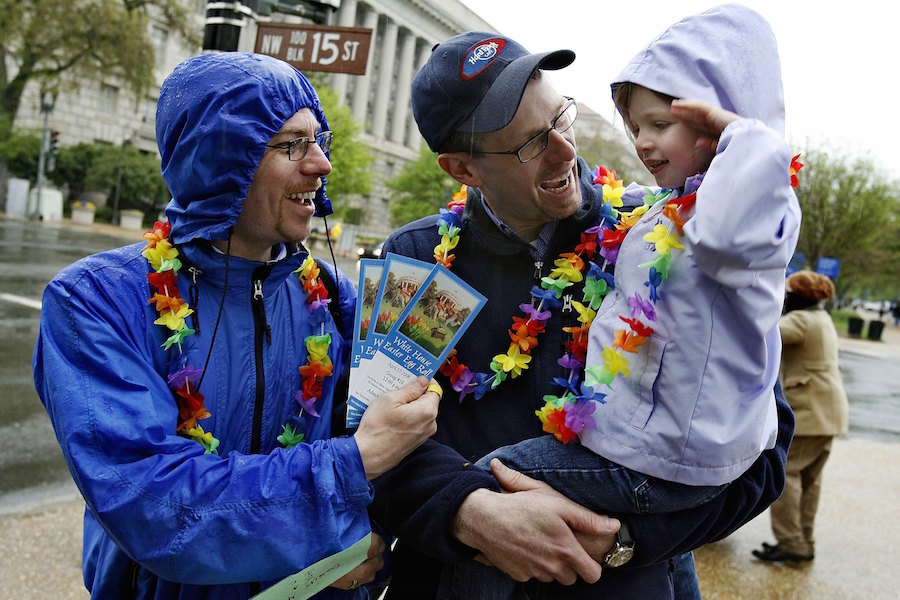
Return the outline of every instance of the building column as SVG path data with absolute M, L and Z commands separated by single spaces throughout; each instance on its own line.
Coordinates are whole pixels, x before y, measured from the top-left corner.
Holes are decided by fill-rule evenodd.
M 365 130 L 367 113 L 369 89 L 372 78 L 373 64 L 375 52 L 370 48 L 367 63 L 365 75 L 358 76 L 352 96 L 352 113 L 355 121 Z M 377 40 L 378 30 L 378 13 L 369 9 L 365 14 L 362 26 L 372 30 L 372 47 L 374 47 Z
M 373 136 L 377 139 L 385 139 L 387 118 L 393 80 L 393 71 L 399 27 L 397 23 L 388 18 L 381 45 L 381 52 L 379 64 L 377 88 L 373 112 Z
M 342 27 L 353 27 L 356 21 L 357 5 L 357 0 L 342 0 L 337 16 L 337 26 Z M 331 82 L 331 86 L 335 91 L 337 95 L 339 103 L 345 104 L 349 75 L 342 73 L 337 73 L 332 75 Z
M 416 35 L 411 31 L 405 30 L 402 42 L 401 48 L 392 124 L 391 129 L 390 140 L 401 144 L 405 142 L 404 135 L 408 122 L 408 116 L 410 112 L 411 83 L 414 66 L 413 62 L 416 43 Z
M 406 146 L 414 150 L 418 151 L 421 147 L 423 141 L 413 114 L 411 110 L 408 117 L 409 123 L 409 127 L 407 131 L 407 135 Z M 431 54 L 433 45 L 426 40 L 420 47 L 416 62 L 416 73 L 424 66 Z

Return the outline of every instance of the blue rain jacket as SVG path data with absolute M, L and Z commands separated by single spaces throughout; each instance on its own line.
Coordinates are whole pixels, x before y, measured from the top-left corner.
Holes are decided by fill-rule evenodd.
M 216 54 L 195 57 L 178 66 L 162 87 L 157 120 L 163 172 L 173 198 L 166 210 L 184 266 L 179 273 L 179 291 L 195 311 L 197 334 L 184 338 L 183 353 L 161 347 L 169 332 L 152 322 L 159 316 L 149 300 L 148 261 L 140 255 L 145 244 L 135 244 L 84 258 L 59 273 L 44 291 L 40 330 L 33 361 L 36 388 L 47 410 L 71 473 L 85 500 L 83 573 L 93 598 L 243 598 L 357 541 L 371 529 L 366 510 L 373 496 L 353 437 L 331 438 L 332 395 L 337 375 L 327 379 L 318 406 L 319 418 L 302 417 L 307 442 L 286 450 L 276 441 L 284 423 L 298 412 L 294 397 L 301 384 L 298 367 L 305 359 L 304 338 L 321 331 L 311 321 L 296 270 L 308 253 L 296 245 L 283 246 L 280 259 L 265 264 L 224 256 L 205 240 L 225 239 L 236 218 L 267 140 L 300 108 L 311 108 L 324 128 L 328 128 L 315 93 L 301 74 L 281 61 L 252 55 Z M 213 338 L 212 350 L 201 388 L 211 417 L 198 422 L 221 441 L 216 457 L 195 441 L 176 435 L 177 407 L 166 378 L 185 364 L 202 369 Z M 327 313 L 323 327 L 332 337 L 329 353 L 336 374 L 343 372 L 350 348 Z M 343 275 L 337 281 L 343 322 L 352 323 L 356 292 Z M 318 597 L 367 598 L 364 588 L 347 593 L 329 588 Z M 316 202 L 321 215 L 331 210 L 322 189 Z M 189 293 L 190 265 L 198 271 L 195 294 Z

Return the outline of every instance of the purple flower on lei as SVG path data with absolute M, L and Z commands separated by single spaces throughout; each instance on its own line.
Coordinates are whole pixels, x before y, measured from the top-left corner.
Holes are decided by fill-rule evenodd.
M 655 310 L 651 302 L 642 298 L 637 291 L 631 296 L 627 299 L 627 303 L 631 311 L 631 315 L 633 319 L 637 319 L 643 313 L 649 320 L 654 321 L 656 320 Z
M 327 298 L 325 299 L 319 299 L 311 301 L 307 305 L 307 310 L 309 311 L 311 318 L 311 323 L 314 327 L 324 323 L 327 312 L 327 307 L 331 300 Z
M 187 365 L 182 369 L 178 370 L 170 374 L 167 380 L 169 386 L 175 387 L 180 389 L 184 387 L 188 381 L 192 382 L 196 382 L 202 374 L 202 370 Z
M 559 365 L 566 369 L 571 370 L 575 369 L 580 370 L 584 366 L 584 362 L 579 358 L 575 355 L 567 353 L 559 358 L 557 362 Z
M 461 403 L 466 396 L 471 393 L 474 397 L 476 401 L 481 399 L 486 393 L 492 389 L 489 379 L 489 374 L 485 373 L 475 373 L 473 378 L 465 388 L 459 391 L 459 402 Z
M 552 313 L 549 311 L 540 311 L 528 303 L 523 303 L 518 306 L 530 320 L 541 322 L 546 322 L 550 318 Z
M 314 397 L 307 400 L 304 396 L 302 390 L 299 390 L 296 394 L 294 399 L 306 413 L 314 417 L 318 417 L 320 416 L 315 407 L 315 403 L 318 399 Z
M 595 412 L 596 405 L 592 402 L 580 399 L 578 401 L 565 404 L 565 426 L 577 434 L 587 429 L 594 429 L 596 425 L 591 415 Z

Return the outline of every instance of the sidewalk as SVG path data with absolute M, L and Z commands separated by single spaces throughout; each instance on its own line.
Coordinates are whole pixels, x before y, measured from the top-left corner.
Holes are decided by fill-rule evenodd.
M 822 599 L 863 600 L 896 598 L 900 580 L 900 571 L 896 566 L 900 557 L 900 551 L 894 541 L 900 531 L 900 482 L 895 465 L 900 464 L 900 443 L 837 438 L 825 470 L 823 488 L 816 523 L 816 558 L 812 563 L 772 565 L 754 559 L 750 553 L 765 541 L 773 543 L 768 510 L 724 540 L 694 551 L 703 599 L 708 600 L 818 600 Z M 849 337 L 840 331 L 839 347 L 841 351 L 900 359 L 900 328 L 894 327 L 892 318 L 885 317 L 885 326 L 880 341 Z M 876 312 L 858 311 L 866 323 L 863 334 L 867 333 L 869 321 L 879 319 Z

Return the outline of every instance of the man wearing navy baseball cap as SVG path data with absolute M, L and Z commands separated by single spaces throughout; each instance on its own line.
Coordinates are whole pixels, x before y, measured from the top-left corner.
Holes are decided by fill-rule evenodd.
M 467 32 L 456 36 L 435 47 L 431 57 L 413 80 L 412 89 L 413 112 L 423 138 L 434 152 L 446 150 L 446 143 L 454 132 L 484 133 L 496 131 L 508 125 L 514 116 L 530 79 L 536 70 L 557 70 L 568 66 L 575 60 L 575 53 L 569 50 L 532 54 L 515 41 L 495 34 L 480 32 Z
M 369 514 L 398 538 L 387 600 L 455 598 L 453 565 L 476 562 L 498 568 L 518 582 L 515 598 L 583 599 L 605 597 L 673 598 L 673 586 L 679 588 L 678 598 L 700 598 L 690 550 L 726 535 L 757 514 L 778 496 L 778 457 L 767 452 L 738 481 L 700 509 L 628 519 L 627 524 L 586 510 L 540 482 L 510 470 L 495 460 L 490 473 L 471 464 L 498 448 L 545 434 L 535 413 L 544 405 L 544 395 L 558 393 L 553 380 L 564 376 L 568 369 L 557 361 L 579 326 L 575 311 L 549 301 L 539 305 L 531 291 L 569 256 L 577 256 L 585 232 L 601 222 L 602 193 L 585 161 L 577 156 L 575 138 L 576 102 L 554 90 L 547 73 L 571 65 L 576 55 L 568 50 L 531 54 L 516 41 L 493 32 L 465 32 L 437 45 L 412 83 L 412 109 L 420 131 L 444 171 L 469 189 L 466 203 L 406 225 L 389 237 L 383 250 L 427 261 L 439 261 L 488 298 L 487 304 L 456 346 L 456 354 L 440 369 L 444 393 L 436 434 L 395 468 L 375 481 L 376 495 Z M 777 447 L 785 455 L 791 427 L 781 427 Z M 564 291 L 577 301 L 583 299 L 583 280 Z M 498 368 L 498 359 L 511 369 Z

